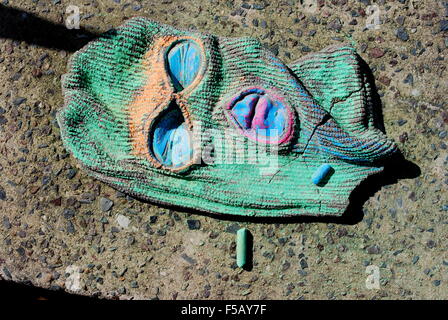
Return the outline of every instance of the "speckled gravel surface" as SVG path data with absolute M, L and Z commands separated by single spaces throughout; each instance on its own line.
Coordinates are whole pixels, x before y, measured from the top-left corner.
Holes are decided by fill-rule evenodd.
M 448 299 L 448 210 L 447 91 L 448 5 L 446 1 L 377 0 L 381 22 L 378 29 L 365 28 L 372 14 L 367 8 L 371 0 L 319 0 L 316 12 L 302 6 L 300 1 L 248 1 L 216 0 L 204 1 L 52 0 L 0 0 L 2 4 L 27 12 L 14 17 L 24 26 L 37 16 L 57 24 L 63 23 L 67 5 L 78 5 L 81 11 L 81 26 L 86 29 L 73 39 L 60 42 L 51 49 L 20 40 L 0 38 L 0 278 L 83 295 L 125 299 L 394 299 Z M 397 142 L 407 162 L 390 170 L 367 191 L 356 194 L 362 213 L 350 212 L 347 218 L 327 220 L 306 219 L 283 222 L 283 220 L 258 222 L 214 218 L 191 212 L 181 212 L 132 199 L 87 176 L 63 147 L 54 115 L 63 103 L 59 80 L 66 71 L 72 41 L 84 41 L 82 34 L 102 32 L 137 14 L 182 28 L 193 29 L 225 36 L 255 36 L 288 64 L 305 54 L 342 41 L 353 41 L 359 53 L 372 69 L 383 104 L 383 116 L 387 134 Z M 244 225 L 254 236 L 253 268 L 248 272 L 237 268 L 235 258 L 235 231 Z M 368 266 L 377 267 L 380 275 L 379 289 L 369 289 L 366 284 Z M 52 42 L 51 29 L 41 33 L 47 44 Z M 0 30 L 4 29 L 10 17 L 6 14 L 0 19 Z

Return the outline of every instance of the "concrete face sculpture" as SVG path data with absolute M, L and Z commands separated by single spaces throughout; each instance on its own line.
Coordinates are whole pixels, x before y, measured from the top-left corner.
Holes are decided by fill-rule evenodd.
M 150 201 L 215 213 L 254 216 L 341 215 L 347 207 L 350 193 L 365 177 L 383 170 L 380 161 L 396 152 L 396 147 L 377 127 L 371 90 L 353 48 L 344 45 L 331 47 L 304 57 L 288 67 L 253 38 L 225 38 L 183 31 L 142 18 L 134 18 L 118 29 L 109 31 L 74 55 L 63 83 L 65 105 L 58 115 L 62 138 L 66 147 L 90 174 L 127 194 Z

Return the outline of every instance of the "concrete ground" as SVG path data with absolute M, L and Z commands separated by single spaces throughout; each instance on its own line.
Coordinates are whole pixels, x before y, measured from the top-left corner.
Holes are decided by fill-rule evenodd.
M 243 1 L 237 0 L 179 1 L 175 0 L 141 1 L 117 0 L 2 0 L 0 7 L 0 277 L 6 280 L 90 296 L 127 299 L 448 299 L 448 241 L 447 61 L 448 43 L 447 2 L 426 0 L 318 0 L 317 6 L 310 1 Z M 182 28 L 229 36 L 249 36 L 258 38 L 284 61 L 290 63 L 305 54 L 344 41 L 353 41 L 359 53 L 372 69 L 383 105 L 383 116 L 387 134 L 396 141 L 406 160 L 393 164 L 380 176 L 367 182 L 354 194 L 352 208 L 342 219 L 308 219 L 255 222 L 235 219 L 221 219 L 192 212 L 181 212 L 132 199 L 86 175 L 63 147 L 54 114 L 64 104 L 59 83 L 69 57 L 91 37 L 118 25 L 131 16 L 143 16 Z M 253 270 L 245 271 L 235 267 L 235 230 L 244 225 L 254 236 Z M 70 4 L 80 8 L 82 30 L 76 34 L 68 33 L 63 24 L 70 14 L 65 11 Z M 379 275 L 378 287 L 369 285 L 368 280 Z M 375 22 L 376 15 L 380 23 L 374 28 L 365 26 Z

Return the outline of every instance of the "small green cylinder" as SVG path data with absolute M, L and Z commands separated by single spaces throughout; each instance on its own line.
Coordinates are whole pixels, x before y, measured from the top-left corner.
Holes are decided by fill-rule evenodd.
M 242 228 L 237 231 L 236 252 L 237 250 L 237 266 L 241 268 L 243 268 L 246 264 L 247 260 L 247 256 L 248 244 L 247 245 L 248 237 L 248 231 L 246 228 Z

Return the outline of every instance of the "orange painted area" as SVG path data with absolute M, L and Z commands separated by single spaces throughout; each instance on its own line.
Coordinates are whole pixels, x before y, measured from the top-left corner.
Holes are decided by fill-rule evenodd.
M 137 156 L 144 156 L 153 162 L 149 154 L 147 145 L 149 126 L 161 111 L 168 106 L 173 97 L 174 90 L 171 85 L 169 77 L 166 71 L 164 55 L 166 50 L 171 43 L 177 39 L 177 37 L 169 36 L 165 36 L 155 40 L 152 47 L 145 55 L 143 60 L 144 74 L 147 82 L 135 96 L 134 101 L 128 106 L 130 136 L 133 149 L 133 154 Z
M 136 93 L 134 99 L 128 107 L 129 121 L 129 129 L 133 155 L 145 158 L 152 163 L 155 168 L 162 168 L 161 164 L 153 158 L 149 151 L 148 145 L 149 133 L 154 120 L 165 110 L 169 107 L 171 101 L 175 101 L 181 110 L 188 126 L 192 131 L 192 123 L 186 102 L 187 98 L 191 92 L 201 81 L 206 68 L 204 45 L 198 39 L 194 39 L 202 49 L 203 56 L 201 69 L 196 78 L 191 85 L 180 92 L 176 93 L 173 87 L 165 65 L 165 56 L 167 51 L 175 41 L 183 39 L 193 39 L 188 37 L 164 36 L 159 38 L 155 39 L 150 49 L 145 55 L 142 63 L 146 82 L 142 88 Z M 174 171 L 180 171 L 190 166 L 196 159 L 185 166 Z

